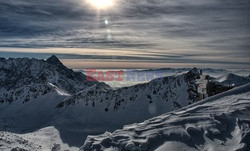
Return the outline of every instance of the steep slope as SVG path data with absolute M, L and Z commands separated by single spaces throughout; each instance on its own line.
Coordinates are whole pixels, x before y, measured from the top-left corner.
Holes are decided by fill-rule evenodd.
M 40 95 L 31 101 L 24 102 L 16 100 L 10 103 L 5 102 L 0 105 L 0 131 L 6 132 L 9 135 L 13 136 L 12 140 L 19 140 L 24 139 L 29 147 L 25 147 L 24 144 L 13 141 L 4 145 L 5 148 L 14 147 L 26 148 L 27 150 L 36 148 L 36 150 L 42 150 L 47 148 L 49 144 L 43 143 L 43 139 L 34 137 L 39 129 L 43 129 L 49 126 L 53 126 L 50 131 L 58 131 L 60 138 L 53 141 L 53 143 L 59 143 L 62 148 L 66 143 L 70 146 L 80 147 L 83 143 L 87 135 L 100 134 L 108 130 L 114 130 L 121 127 L 125 124 L 142 121 L 148 118 L 170 111 L 177 109 L 197 101 L 197 88 L 195 82 L 199 75 L 198 70 L 195 69 L 187 73 L 155 80 L 148 83 L 114 90 L 102 83 L 86 88 L 83 90 L 73 94 L 66 93 L 57 86 L 49 81 L 46 85 L 51 89 L 46 94 Z M 49 135 L 45 134 L 47 138 L 54 137 Z M 41 143 L 36 142 L 36 140 L 41 140 Z M 30 137 L 35 139 L 29 139 L 25 137 Z M 26 87 L 31 88 L 27 84 Z M 30 92 L 29 88 L 26 92 Z M 41 147 L 36 147 L 40 145 Z
M 67 68 L 61 63 L 57 57 L 53 56 L 46 60 L 30 59 L 26 58 L 8 59 L 1 58 L 0 61 L 0 130 L 20 133 L 24 133 L 36 130 L 43 127 L 47 126 L 52 117 L 60 111 L 54 108 L 67 97 L 77 92 L 88 88 L 94 85 L 101 84 L 96 81 L 90 82 L 86 81 L 86 76 L 81 73 L 74 72 L 73 70 Z M 102 83 L 102 85 L 108 86 Z
M 143 121 L 143 120 L 171 111 L 175 110 L 188 105 L 194 102 L 198 101 L 197 89 L 195 81 L 199 77 L 199 73 L 197 69 L 194 69 L 187 73 L 169 77 L 165 77 L 161 79 L 156 79 L 148 83 L 113 90 L 100 85 L 91 87 L 68 97 L 56 107 L 60 112 L 59 114 L 55 115 L 51 121 L 50 125 L 53 125 L 62 132 L 60 136 L 75 145 L 82 145 L 82 144 L 88 134 L 99 134 L 109 130 L 114 130 L 121 127 L 126 124 Z
M 0 84 L 1 88 L 0 97 L 1 101 L 0 108 L 0 131 L 4 131 L 16 134 L 25 134 L 29 132 L 35 132 L 39 129 L 50 126 L 54 126 L 59 132 L 62 141 L 67 143 L 71 146 L 76 146 L 80 147 L 88 134 L 99 134 L 109 130 L 114 130 L 121 127 L 125 124 L 142 121 L 148 118 L 170 111 L 177 109 L 197 101 L 197 88 L 195 82 L 199 75 L 199 71 L 195 69 L 187 73 L 160 79 L 156 79 L 146 84 L 137 85 L 130 87 L 121 88 L 116 90 L 111 89 L 108 85 L 96 81 L 92 82 L 86 81 L 86 76 L 68 69 L 54 56 L 46 60 L 29 59 L 25 58 L 21 59 L 0 59 Z
M 66 93 L 72 94 L 85 89 L 95 84 L 98 84 L 98 82 L 92 82 L 86 81 L 86 76 L 81 73 L 75 72 L 72 70 L 65 67 L 59 60 L 56 56 L 52 56 L 46 60 L 31 59 L 25 58 L 19 58 L 15 59 L 11 58 L 10 59 L 0 58 L 0 102 L 11 102 L 23 98 L 22 101 L 27 102 L 28 97 L 36 98 L 39 92 L 46 94 L 51 90 L 47 87 L 44 89 L 39 89 L 42 85 L 46 85 L 50 83 L 54 85 Z M 28 91 L 24 92 L 24 89 Z
M 221 83 L 222 84 L 228 85 L 231 86 L 237 86 L 235 87 L 239 86 L 244 85 L 248 83 L 250 83 L 250 79 L 246 77 L 235 75 L 237 74 L 230 73 L 225 75 L 224 75 L 215 79 L 215 81 L 217 81 Z
M 8 103 L 4 103 L 0 105 L 0 130 L 21 133 L 29 132 L 45 126 L 47 126 L 48 121 L 58 112 L 55 108 L 56 105 L 64 100 L 67 96 L 65 95 L 59 94 L 59 93 L 55 91 L 51 91 L 46 94 L 42 95 L 41 95 L 27 102 L 17 101 L 11 102 L 10 104 Z
M 139 100 L 143 100 L 149 103 L 153 103 L 154 100 L 159 99 L 164 102 L 170 101 L 170 99 L 174 100 L 173 106 L 177 108 L 190 104 L 197 101 L 197 86 L 195 82 L 199 78 L 200 74 L 196 68 L 193 69 L 186 73 L 174 76 L 170 76 L 157 79 L 153 80 L 148 83 L 135 85 L 136 86 L 125 87 L 114 90 L 109 88 L 105 86 L 93 87 L 82 91 L 71 96 L 66 99 L 62 103 L 57 106 L 59 108 L 71 106 L 80 103 L 85 104 L 85 106 L 90 105 L 94 107 L 96 103 L 102 102 L 101 103 L 106 105 L 107 109 L 116 110 L 125 106 L 130 102 L 135 102 Z M 179 102 L 180 98 L 185 98 L 185 101 L 180 101 Z
M 0 58 L 0 108 L 4 108 L 8 109 L 12 106 L 18 106 L 14 104 L 21 105 L 20 108 L 28 102 L 32 100 L 40 102 L 36 100 L 41 100 L 41 98 L 46 98 L 46 103 L 50 104 L 50 101 L 55 100 L 56 96 L 64 96 L 63 98 L 72 94 L 78 92 L 96 84 L 100 83 L 96 81 L 86 81 L 86 76 L 81 73 L 74 72 L 74 71 L 65 67 L 59 60 L 56 56 L 52 56 L 46 60 L 31 59 L 25 58 L 19 58 L 15 59 L 11 58 L 10 59 Z M 61 97 L 60 102 L 53 101 L 59 103 L 63 100 Z M 13 109 L 17 109 L 19 107 L 13 107 Z M 25 108 L 28 110 L 31 108 Z M 57 106 L 55 104 L 53 107 Z M 3 112 L 2 109 L 0 112 Z M 9 105 L 13 103 L 13 105 Z
M 91 86 L 85 85 L 81 89 L 76 85 L 75 89 L 76 93 L 67 91 L 67 87 L 71 82 L 66 71 L 62 71 L 64 67 L 55 56 L 45 61 L 45 64 L 56 65 L 57 70 L 51 70 L 53 74 L 48 74 L 44 80 L 35 76 L 32 78 L 24 78 L 21 82 L 30 80 L 31 82 L 23 86 L 18 87 L 15 83 L 7 92 L 19 90 L 22 90 L 22 93 L 13 99 L 15 101 L 4 101 L 0 106 L 0 131 L 6 134 L 2 138 L 6 142 L 5 137 L 7 135 L 11 136 L 10 144 L 5 143 L 2 148 L 17 147 L 29 150 L 45 150 L 54 146 L 72 150 L 72 145 L 74 149 L 81 146 L 88 135 L 102 134 L 106 131 L 111 131 L 123 127 L 123 125 L 141 121 L 164 113 L 178 109 L 198 101 L 197 86 L 196 82 L 200 75 L 199 71 L 196 68 L 191 71 L 173 76 L 156 79 L 148 83 L 118 89 L 114 90 L 104 83 L 93 82 Z M 49 135 L 44 131 L 48 128 L 52 132 L 57 133 L 54 135 Z M 46 144 L 46 140 L 44 138 L 53 140 L 50 145 Z M 25 101 L 22 96 L 29 96 L 30 100 Z M 49 66 L 43 70 L 50 73 Z M 45 136 L 41 138 L 36 135 Z M 65 85 L 59 81 L 64 81 Z M 76 74 L 72 72 L 73 77 Z M 67 71 L 71 74 L 71 70 Z M 25 140 L 25 144 L 21 143 Z M 60 77 L 59 79 L 53 77 Z
M 124 126 L 123 130 L 117 130 L 112 133 L 107 132 L 104 134 L 97 136 L 89 136 L 81 150 L 87 151 L 92 150 L 117 150 L 129 151 L 133 150 L 162 151 L 171 150 L 175 151 L 184 150 L 190 151 L 199 150 L 249 150 L 250 146 L 250 117 L 249 119 L 250 111 L 250 84 L 246 85 L 212 97 L 200 102 L 193 104 L 182 109 L 165 114 L 148 120 L 142 123 Z
M 9 131 L 0 131 L 0 150 L 3 151 L 79 151 L 79 148 L 75 147 L 71 147 L 64 143 L 60 138 L 60 134 L 58 130 L 57 130 L 53 127 L 47 127 L 38 130 L 34 132 L 22 134 L 7 132 Z

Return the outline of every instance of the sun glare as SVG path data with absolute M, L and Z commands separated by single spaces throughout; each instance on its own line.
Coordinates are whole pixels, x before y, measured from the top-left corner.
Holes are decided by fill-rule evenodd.
M 116 0 L 88 0 L 88 1 L 91 5 L 97 9 L 106 9 L 113 6 L 114 5 L 114 1 Z

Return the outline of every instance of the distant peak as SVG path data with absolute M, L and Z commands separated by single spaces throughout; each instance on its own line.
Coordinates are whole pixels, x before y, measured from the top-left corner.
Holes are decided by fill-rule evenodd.
M 194 67 L 194 68 L 189 71 L 189 72 L 199 75 L 202 71 L 203 70 L 198 70 L 198 69 Z
M 191 77 L 198 78 L 199 78 L 202 72 L 202 70 L 198 70 L 197 68 L 195 68 L 191 69 L 190 71 L 188 71 L 187 75 Z
M 53 55 L 46 60 L 58 60 L 59 62 L 59 59 L 54 55 Z
M 55 64 L 59 64 L 62 65 L 62 64 L 58 58 L 54 55 L 51 56 L 51 57 L 46 60 L 46 62 Z

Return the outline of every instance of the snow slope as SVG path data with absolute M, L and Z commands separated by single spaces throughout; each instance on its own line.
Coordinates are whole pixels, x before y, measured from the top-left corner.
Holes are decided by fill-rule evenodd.
M 221 83 L 221 84 L 228 85 L 232 85 L 237 87 L 238 86 L 244 85 L 248 83 L 250 83 L 250 79 L 247 77 L 240 76 L 232 73 L 228 73 L 230 74 L 226 74 L 215 79 L 215 81 L 217 81 Z
M 191 68 L 164 68 L 160 69 L 156 69 L 144 70 L 137 69 L 133 70 L 119 69 L 121 70 L 116 69 L 115 71 L 119 71 L 123 70 L 124 71 L 124 75 L 122 77 L 123 79 L 127 79 L 130 74 L 131 76 L 131 72 L 135 73 L 138 75 L 155 75 L 155 76 L 151 78 L 157 78 L 162 77 L 171 76 L 187 72 L 193 69 Z M 218 79 L 223 76 L 231 74 L 231 73 L 234 74 L 238 75 L 240 77 L 248 78 L 249 80 L 249 76 L 250 70 L 240 70 L 234 69 L 236 70 L 230 69 L 222 69 L 204 68 L 198 68 L 198 70 L 202 70 L 203 75 L 208 75 L 211 77 Z M 103 81 L 111 87 L 115 89 L 118 88 L 132 86 L 137 84 L 146 83 L 152 80 L 150 79 L 148 79 L 144 77 L 145 78 L 139 79 L 141 80 L 129 81 L 126 80 L 122 81 Z M 112 69 L 106 70 L 108 69 L 98 69 L 98 71 L 101 71 L 105 73 L 108 71 L 112 70 L 113 71 Z M 80 71 L 86 75 L 87 75 L 87 72 L 84 70 L 77 70 L 75 71 Z
M 181 108 L 198 101 L 197 86 L 195 82 L 200 75 L 197 69 L 171 76 L 153 80 L 147 83 L 117 89 L 113 89 L 104 83 L 96 82 L 88 82 L 85 75 L 73 71 L 67 68 L 54 56 L 46 60 L 29 59 L 25 58 L 21 59 L 0 59 L 0 131 L 7 134 L 12 137 L 12 141 L 7 139 L 5 134 L 1 139 L 10 143 L 0 144 L 0 147 L 8 149 L 12 147 L 14 148 L 19 147 L 28 150 L 43 150 L 52 149 L 54 143 L 66 148 L 76 148 L 81 146 L 88 135 L 102 134 L 106 131 L 113 131 L 116 129 L 121 128 L 126 124 L 141 122 L 145 120 L 161 114 Z M 56 135 L 39 134 L 44 138 L 33 137 L 40 132 L 46 133 L 47 128 Z M 45 143 L 43 138 L 49 139 L 55 137 L 52 146 Z M 28 144 L 23 144 L 19 139 L 24 139 Z M 31 139 L 26 139 L 27 134 Z
M 17 58 L 15 59 L 11 58 L 7 59 L 3 58 L 0 58 L 0 103 L 8 102 L 9 103 L 13 101 L 20 101 L 27 102 L 41 95 L 47 94 L 49 92 L 53 89 L 52 87 L 56 86 L 58 91 L 59 90 L 65 94 L 72 94 L 80 91 L 91 86 L 100 83 L 96 81 L 86 81 L 87 76 L 79 72 L 75 72 L 72 70 L 65 67 L 59 60 L 56 56 L 52 56 L 46 60 L 31 59 L 25 58 Z
M 107 88 L 104 86 L 94 86 L 68 97 L 56 107 L 61 112 L 54 116 L 50 125 L 54 125 L 58 129 L 63 132 L 62 137 L 68 139 L 69 133 L 72 139 L 67 141 L 76 140 L 72 144 L 81 146 L 87 135 L 98 134 L 104 133 L 106 130 L 112 131 L 116 129 L 121 128 L 126 124 L 130 124 L 136 122 L 141 122 L 149 118 L 171 111 L 175 110 L 188 105 L 194 102 L 198 101 L 197 88 L 195 82 L 200 73 L 195 69 L 187 73 L 175 76 L 165 77 L 161 79 L 156 79 L 148 83 L 128 87 L 120 88 L 115 90 Z
M 15 59 L 11 58 L 8 59 L 0 58 L 0 120 L 6 121 L 0 123 L 0 127 L 3 131 L 9 129 L 15 132 L 30 131 L 41 127 L 47 124 L 48 122 L 57 111 L 55 107 L 67 97 L 74 93 L 81 91 L 99 83 L 96 81 L 90 82 L 85 80 L 87 77 L 81 73 L 72 70 L 65 67 L 56 56 L 52 56 L 46 60 L 31 59 L 25 58 L 19 58 Z
M 39 130 L 51 126 L 60 133 L 60 141 L 66 143 L 70 146 L 80 147 L 88 135 L 100 134 L 108 130 L 114 130 L 121 127 L 125 124 L 139 122 L 163 113 L 177 109 L 197 101 L 197 90 L 195 81 L 199 75 L 198 70 L 195 69 L 187 73 L 155 80 L 148 83 L 114 90 L 104 83 L 94 82 L 86 82 L 86 76 L 76 73 L 62 65 L 58 58 L 53 56 L 46 60 L 29 59 L 25 58 L 21 59 L 0 59 L 1 72 L 0 77 L 0 102 L 0 131 L 7 132 L 20 137 L 28 133 L 35 133 Z M 14 145 L 10 143 L 7 147 Z
M 232 150 L 249 150 L 250 148 L 250 83 L 239 88 L 235 88 L 229 91 L 209 98 L 203 101 L 193 104 L 182 109 L 158 116 L 143 122 L 124 126 L 123 129 L 114 131 L 113 133 L 107 132 L 101 135 L 93 136 L 89 136 L 81 149 L 85 151 L 96 150 L 100 151 L 105 150 L 112 150 L 113 151 L 117 150 L 129 151 L 133 150 L 150 151 L 164 151 L 168 150 L 175 151 L 184 150 L 188 151 L 203 150 L 211 151 Z
M 16 149 L 16 151 L 41 151 L 39 150 L 46 151 L 67 151 L 65 150 L 72 151 L 77 151 L 80 149 L 76 147 L 71 147 L 66 144 L 61 140 L 59 131 L 53 127 L 47 127 L 42 129 L 41 129 L 31 133 L 27 133 L 23 134 L 13 133 L 6 131 L 0 131 L 0 150 L 3 151 L 8 151 Z
M 0 131 L 8 133 L 19 134 L 22 136 L 23 134 L 36 132 L 39 129 L 50 126 L 49 124 L 54 115 L 58 114 L 61 111 L 55 107 L 62 102 L 66 98 L 77 92 L 81 91 L 95 85 L 101 84 L 110 87 L 106 84 L 95 81 L 92 82 L 86 81 L 86 76 L 80 73 L 67 68 L 61 63 L 57 57 L 53 56 L 45 60 L 23 58 L 11 59 L 0 58 Z M 0 146 L 2 145 L 0 140 Z
M 207 68 L 198 68 L 198 70 L 202 70 L 203 74 L 206 75 L 211 75 L 209 76 L 217 78 L 219 77 L 227 74 L 234 73 L 240 76 L 248 76 L 250 72 L 250 70 L 248 69 L 242 69 L 244 70 L 238 69 L 225 69 Z M 144 70 L 140 70 L 138 71 L 146 72 L 150 72 L 159 73 L 157 74 L 167 76 L 176 75 L 178 73 L 183 73 L 191 70 L 193 68 L 162 68 L 160 69 L 156 69 Z
M 27 145 L 13 141 L 2 144 L 2 147 L 9 148 L 16 148 L 17 147 L 29 150 L 37 149 L 35 150 L 43 150 L 49 147 L 40 139 L 25 139 L 26 134 L 31 137 L 37 134 L 38 131 L 42 131 L 44 128 L 53 127 L 53 132 L 58 131 L 60 136 L 54 142 L 64 147 L 67 143 L 70 146 L 80 147 L 88 135 L 100 134 L 108 130 L 111 131 L 121 127 L 126 124 L 143 121 L 144 120 L 166 112 L 174 110 L 197 101 L 197 89 L 195 85 L 195 81 L 199 74 L 195 69 L 187 73 L 161 79 L 154 80 L 146 84 L 138 85 L 131 87 L 127 87 L 115 90 L 102 83 L 95 85 L 73 94 L 69 94 L 64 92 L 52 83 L 46 85 L 52 89 L 47 93 L 37 97 L 31 101 L 24 102 L 20 101 L 14 101 L 10 103 L 5 102 L 0 105 L 0 131 L 12 136 L 13 136 L 12 140 L 17 140 L 24 139 L 28 143 Z M 47 138 L 52 137 L 45 134 Z M 37 146 L 41 146 L 41 148 L 36 148 Z M 36 144 L 35 146 L 31 144 Z

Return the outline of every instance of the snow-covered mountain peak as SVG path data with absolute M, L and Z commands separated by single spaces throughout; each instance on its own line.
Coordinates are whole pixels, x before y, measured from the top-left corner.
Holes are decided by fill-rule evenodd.
M 69 97 L 62 102 L 59 106 L 62 107 L 66 107 L 69 105 L 74 105 L 79 103 L 90 102 L 94 104 L 99 102 L 104 103 L 106 102 L 106 108 L 111 107 L 112 109 L 116 109 L 126 105 L 130 102 L 139 101 L 139 100 L 148 101 L 144 103 L 151 103 L 157 98 L 163 102 L 168 102 L 170 99 L 173 103 L 170 108 L 179 108 L 188 104 L 198 101 L 197 87 L 195 81 L 199 78 L 200 74 L 198 70 L 195 68 L 188 72 L 180 75 L 174 76 L 165 77 L 158 79 L 153 80 L 148 83 L 140 84 L 129 87 L 125 87 L 114 90 L 114 89 L 107 88 L 103 89 L 99 86 L 94 88 L 90 88 L 75 94 Z M 183 102 L 179 102 L 181 98 L 185 98 Z
M 197 78 L 198 77 L 201 75 L 200 69 L 199 71 L 197 68 L 194 68 L 190 70 L 187 72 L 187 74 L 192 75 Z
M 17 98 L 21 95 L 25 97 L 28 97 L 33 94 L 33 88 L 39 86 L 51 84 L 55 85 L 60 92 L 65 92 L 65 94 L 72 94 L 78 92 L 96 84 L 100 83 L 96 81 L 86 81 L 87 77 L 83 74 L 79 72 L 75 72 L 71 69 L 69 69 L 63 65 L 60 61 L 56 56 L 52 56 L 46 60 L 33 59 L 25 58 L 16 58 L 3 59 L 5 58 L 0 59 L 0 102 L 11 102 L 17 100 L 12 98 Z M 16 92 L 23 91 L 24 87 L 26 89 L 28 94 L 23 93 L 19 94 Z M 38 91 L 35 88 L 34 91 Z M 45 91 L 44 89 L 40 91 Z
M 232 73 L 227 73 L 229 74 L 226 74 L 215 79 L 215 81 L 217 81 L 221 83 L 222 84 L 230 86 L 237 86 L 235 87 L 239 86 L 244 85 L 248 83 L 250 83 L 250 79 L 247 77 L 240 76 Z
M 64 66 L 58 58 L 54 55 L 51 56 L 51 57 L 46 60 L 46 62 L 52 64 L 57 65 Z
M 0 99 L 4 99 L 0 107 L 0 131 L 6 132 L 7 131 L 13 134 L 13 139 L 19 140 L 21 139 L 28 140 L 28 144 L 37 149 L 32 149 L 25 144 L 10 142 L 11 145 L 7 143 L 2 146 L 7 147 L 13 145 L 12 147 L 18 147 L 30 150 L 42 150 L 51 149 L 59 145 L 53 145 L 53 143 L 60 143 L 62 148 L 66 143 L 70 146 L 80 147 L 88 135 L 95 135 L 104 133 L 106 131 L 113 131 L 122 127 L 127 124 L 142 122 L 147 119 L 163 114 L 170 111 L 174 111 L 199 101 L 199 93 L 198 89 L 204 79 L 208 81 L 206 75 L 201 75 L 201 71 L 195 68 L 172 76 L 168 76 L 153 80 L 149 82 L 132 86 L 113 89 L 104 83 L 94 82 L 87 82 L 85 76 L 63 66 L 55 56 L 46 60 L 28 59 L 2 59 L 3 65 L 0 60 L 1 70 L 0 81 L 4 82 L 9 81 L 3 84 L 9 87 L 2 87 L 0 93 Z M 57 132 L 56 140 L 52 140 L 52 147 L 46 144 L 40 143 L 38 137 L 34 137 L 34 139 L 30 139 L 19 133 L 25 133 L 47 127 L 52 126 Z M 228 90 L 228 87 L 222 87 L 219 82 L 210 82 L 213 86 L 207 87 L 207 91 L 216 90 L 211 96 Z M 177 116 L 189 120 L 187 116 L 191 114 L 185 109 L 186 114 L 182 115 L 183 109 L 178 112 L 172 112 L 170 116 Z M 154 124 L 149 126 L 149 128 L 158 127 L 157 120 L 152 119 Z M 133 124 L 123 128 L 132 129 L 139 125 Z M 151 137 L 145 140 L 142 136 L 142 141 L 151 143 Z M 167 122 L 178 123 L 178 119 L 174 119 Z M 201 117 L 198 122 L 202 122 L 202 118 L 208 118 L 203 116 L 197 115 Z M 28 136 L 33 136 L 38 134 L 32 132 Z M 47 134 L 45 138 L 55 137 Z M 163 119 L 168 121 L 168 115 Z M 187 129 L 192 130 L 187 123 Z M 41 144 L 41 147 L 31 144 Z M 19 75 L 12 77 L 12 73 Z M 130 144 L 128 143 L 128 150 L 130 150 Z M 109 141 L 107 137 L 105 134 L 104 138 Z M 205 107 L 206 113 L 210 113 Z M 108 136 L 113 137 L 110 132 Z M 170 127 L 169 128 L 176 129 L 176 127 Z M 178 132 L 178 136 L 183 134 Z M 144 122 L 141 126 L 148 123 Z M 91 143 L 92 139 L 87 141 Z M 20 101 L 12 101 L 20 99 Z M 136 132 L 141 133 L 137 129 Z M 5 138 L 4 141 L 9 142 Z M 103 150 L 98 148 L 95 150 Z M 105 143 L 105 140 L 100 143 Z M 184 137 L 189 139 L 191 137 Z M 211 114 L 215 111 L 214 109 Z M 137 142 L 132 143 L 137 144 Z

